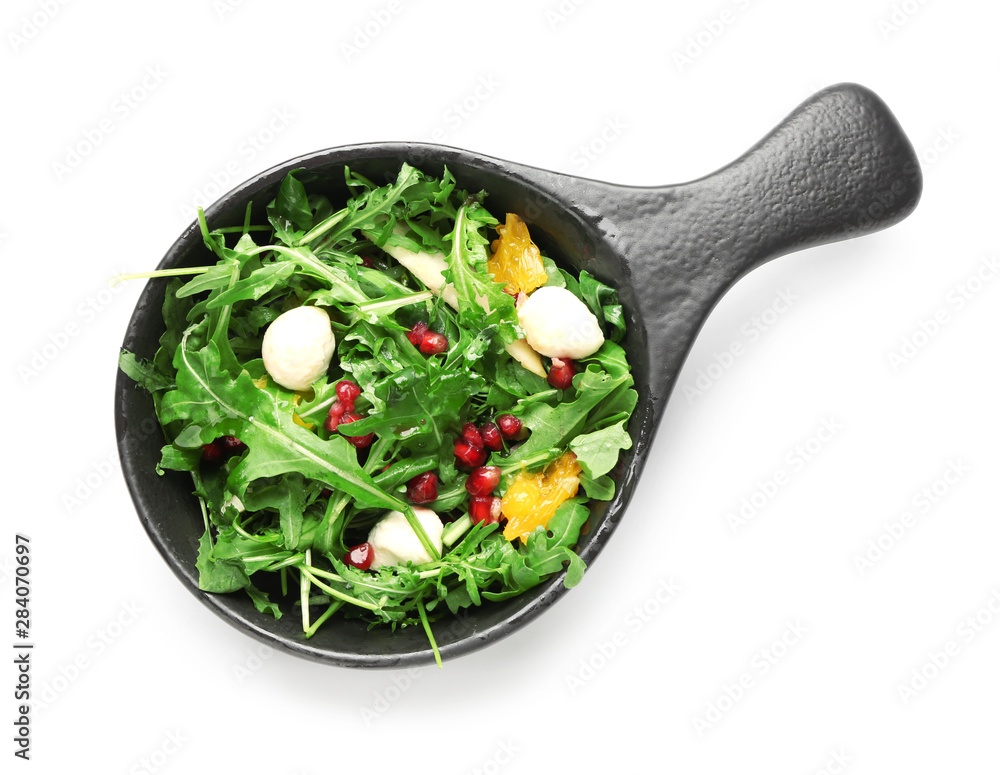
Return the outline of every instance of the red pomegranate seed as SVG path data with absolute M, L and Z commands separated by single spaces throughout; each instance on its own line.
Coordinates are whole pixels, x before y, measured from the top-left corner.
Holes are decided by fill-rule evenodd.
M 499 521 L 501 514 L 502 501 L 500 497 L 484 496 L 474 496 L 470 499 L 469 508 L 469 514 L 473 524 L 478 524 L 482 522 L 488 524 L 492 524 Z
M 219 465 L 224 461 L 226 454 L 219 440 L 213 440 L 212 442 L 202 445 L 201 462 L 210 465 Z
M 482 448 L 484 446 L 484 442 L 480 432 L 472 422 L 466 422 L 462 428 L 462 438 L 474 447 Z
M 407 333 L 407 337 L 411 343 L 416 347 L 420 347 L 423 340 L 429 329 L 427 323 L 420 321 L 413 326 Z
M 361 570 L 368 570 L 374 559 L 374 553 L 372 545 L 366 542 L 350 548 L 348 552 L 344 554 L 343 561 L 346 565 L 349 565 Z
M 522 423 L 520 419 L 510 414 L 503 414 L 497 417 L 497 424 L 504 438 L 509 440 L 517 438 L 520 434 L 522 429 Z
M 432 472 L 427 472 L 413 477 L 407 484 L 406 491 L 407 497 L 413 504 L 424 504 L 434 501 L 437 497 L 437 486 L 438 478 L 436 474 Z
M 348 442 L 358 449 L 364 449 L 371 445 L 374 439 L 374 433 L 370 433 L 363 436 L 353 437 L 347 437 Z
M 548 372 L 547 378 L 548 384 L 554 388 L 564 390 L 569 388 L 572 384 L 573 375 L 576 373 L 573 361 L 569 359 L 552 358 L 552 364 Z
M 485 447 L 494 451 L 498 451 L 502 449 L 502 435 L 498 426 L 492 422 L 486 422 L 481 425 L 479 429 L 479 433 Z
M 361 266 L 365 268 L 374 268 L 375 264 L 372 258 L 366 255 L 361 255 Z
M 345 407 L 346 411 L 353 411 L 355 402 L 361 394 L 361 389 L 357 384 L 349 380 L 341 380 L 336 384 L 335 389 L 338 400 Z
M 226 455 L 231 456 L 241 454 L 247 449 L 247 445 L 234 436 L 226 435 L 217 440 L 221 446 Z
M 473 496 L 485 496 L 491 494 L 499 483 L 501 476 L 501 469 L 497 466 L 481 466 L 472 471 L 466 481 L 465 486 L 466 490 Z
M 424 336 L 419 348 L 422 353 L 429 355 L 444 353 L 447 349 L 448 345 L 448 339 L 442 334 L 434 332 L 427 332 Z
M 327 431 L 334 432 L 342 420 L 342 418 L 347 409 L 340 401 L 336 401 L 329 409 L 327 418 L 324 423 L 324 427 Z
M 454 447 L 454 453 L 456 458 L 463 464 L 471 468 L 475 468 L 481 466 L 486 460 L 488 453 L 482 446 L 476 446 L 463 439 L 455 442 Z
M 374 438 L 374 433 L 370 433 L 363 435 L 358 435 L 352 436 L 342 430 L 341 433 L 348 439 L 346 440 L 358 449 L 369 447 Z M 355 412 L 346 412 L 340 420 L 338 427 L 354 422 L 365 419 L 363 416 Z

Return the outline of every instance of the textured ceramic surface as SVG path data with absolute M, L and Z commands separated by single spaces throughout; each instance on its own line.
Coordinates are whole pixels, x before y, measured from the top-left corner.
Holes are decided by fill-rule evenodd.
M 377 181 L 393 179 L 403 160 L 434 174 L 447 165 L 463 188 L 489 191 L 488 205 L 493 213 L 516 212 L 525 217 L 541 247 L 563 264 L 588 271 L 618 289 L 630 324 L 626 342 L 640 397 L 630 428 L 635 443 L 614 472 L 619 485 L 614 501 L 596 508 L 578 551 L 588 564 L 593 562 L 625 512 L 681 365 L 707 315 L 732 284 L 752 268 L 791 251 L 869 233 L 896 223 L 912 211 L 921 195 L 921 174 L 913 149 L 885 104 L 868 89 L 851 84 L 828 88 L 804 103 L 761 142 L 729 166 L 694 182 L 654 188 L 625 187 L 567 176 L 446 147 L 412 143 L 378 143 L 329 149 L 293 159 L 240 185 L 206 211 L 210 227 L 241 224 L 248 199 L 260 214 L 288 170 L 300 167 L 329 173 L 332 181 L 341 180 L 345 163 Z M 302 656 L 344 666 L 395 667 L 429 663 L 433 659 L 422 629 L 369 631 L 356 621 L 329 621 L 311 640 L 303 639 L 296 615 L 277 620 L 257 612 L 245 594 L 211 595 L 198 591 L 195 559 L 203 522 L 187 474 L 155 475 L 162 440 L 149 397 L 120 373 L 116 387 L 117 436 L 123 470 L 139 515 L 155 546 L 184 584 L 212 610 L 267 643 Z M 494 641 L 536 617 L 566 592 L 558 576 L 525 595 L 437 623 L 433 628 L 445 661 Z M 137 304 L 122 346 L 144 357 L 151 357 L 163 328 L 160 312 L 166 282 L 151 281 Z M 197 265 L 212 261 L 193 223 L 170 249 L 159 267 Z M 332 183 L 328 193 L 335 199 L 346 194 Z

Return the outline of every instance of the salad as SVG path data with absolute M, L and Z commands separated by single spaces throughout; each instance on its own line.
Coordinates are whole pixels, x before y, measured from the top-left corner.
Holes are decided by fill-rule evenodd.
M 431 622 L 462 609 L 518 595 L 564 569 L 566 587 L 579 583 L 585 567 L 574 549 L 589 517 L 589 501 L 612 499 L 616 487 L 609 474 L 632 443 L 626 426 L 638 398 L 621 340 L 626 326 L 616 292 L 587 273 L 571 274 L 540 252 L 521 217 L 510 212 L 501 224 L 485 207 L 485 194 L 461 191 L 447 168 L 439 179 L 403 163 L 394 182 L 381 186 L 344 167 L 347 203 L 339 208 L 322 191 L 332 191 L 331 181 L 304 169 L 289 171 L 266 210 L 266 223 L 254 223 L 249 205 L 242 226 L 211 229 L 199 210 L 203 242 L 217 260 L 207 266 L 161 270 L 131 277 L 166 278 L 165 331 L 151 361 L 123 350 L 119 368 L 150 393 L 166 439 L 158 469 L 189 472 L 205 519 L 196 566 L 202 591 L 248 594 L 258 610 L 278 617 L 297 610 L 308 638 L 333 615 L 360 617 L 372 626 L 423 627 L 440 665 Z

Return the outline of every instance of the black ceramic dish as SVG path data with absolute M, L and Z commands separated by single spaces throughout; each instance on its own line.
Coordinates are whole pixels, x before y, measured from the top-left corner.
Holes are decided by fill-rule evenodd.
M 841 85 L 822 91 L 795 110 L 778 128 L 736 162 L 707 177 L 681 185 L 651 188 L 623 187 L 540 170 L 447 147 L 410 143 L 369 144 L 331 149 L 299 157 L 259 175 L 230 192 L 206 212 L 210 227 L 241 224 L 247 200 L 262 211 L 288 170 L 299 167 L 330 173 L 333 181 L 341 180 L 344 163 L 375 180 L 393 179 L 403 160 L 437 175 L 446 164 L 466 190 L 487 190 L 490 211 L 521 213 L 544 250 L 564 264 L 588 271 L 617 288 L 628 317 L 627 347 L 640 397 L 630 428 L 635 443 L 615 471 L 618 487 L 614 501 L 596 508 L 578 550 L 585 562 L 592 563 L 624 514 L 681 365 L 707 315 L 724 293 L 745 273 L 768 260 L 793 251 L 875 231 L 900 221 L 914 209 L 921 191 L 921 172 L 912 148 L 892 114 L 875 94 L 858 85 Z M 328 621 L 312 639 L 304 640 L 295 614 L 277 621 L 256 611 L 246 594 L 214 595 L 198 591 L 195 558 L 203 520 L 187 474 L 155 474 L 162 439 L 149 396 L 120 373 L 116 387 L 117 436 L 123 470 L 141 520 L 158 550 L 185 585 L 214 612 L 268 644 L 308 658 L 344 666 L 381 668 L 429 663 L 433 658 L 422 628 L 368 630 L 356 620 Z M 540 614 L 566 591 L 559 576 L 522 596 L 470 611 L 465 617 L 437 622 L 433 628 L 445 661 L 502 638 Z M 163 328 L 160 312 L 166 281 L 151 281 L 143 291 L 122 346 L 144 357 L 151 357 Z M 195 224 L 168 251 L 159 268 L 211 262 Z

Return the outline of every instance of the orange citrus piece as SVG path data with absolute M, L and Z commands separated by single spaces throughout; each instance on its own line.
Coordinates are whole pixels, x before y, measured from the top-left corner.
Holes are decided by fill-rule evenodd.
M 292 419 L 294 423 L 306 429 L 311 430 L 316 424 L 302 420 L 298 413 L 293 411 Z M 305 396 L 303 392 L 296 392 L 292 400 L 292 404 L 295 408 L 299 405 Z
M 545 526 L 561 504 L 577 494 L 581 469 L 573 452 L 566 452 L 562 457 L 546 466 L 542 471 L 534 473 L 522 471 L 516 475 L 502 499 L 502 514 L 508 520 L 503 534 L 509 541 L 518 538 L 525 542 L 530 533 L 540 525 Z
M 507 213 L 505 225 L 499 225 L 495 228 L 501 237 L 492 243 L 493 256 L 488 260 L 488 269 L 497 283 L 506 283 L 506 290 L 511 293 L 523 292 L 528 293 L 543 285 L 548 279 L 539 250 L 531 240 L 527 226 L 518 215 Z

